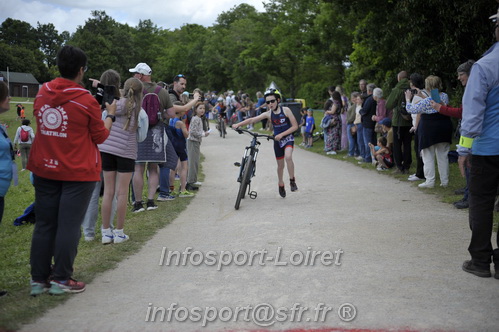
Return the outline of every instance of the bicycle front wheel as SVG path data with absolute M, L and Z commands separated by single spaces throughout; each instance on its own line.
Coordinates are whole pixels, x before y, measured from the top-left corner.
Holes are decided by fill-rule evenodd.
M 239 190 L 236 201 L 235 208 L 237 211 L 239 208 L 241 199 L 245 197 L 247 187 L 250 181 L 252 175 L 254 163 L 254 161 L 250 156 L 247 161 L 245 163 L 243 173 L 240 184 Z

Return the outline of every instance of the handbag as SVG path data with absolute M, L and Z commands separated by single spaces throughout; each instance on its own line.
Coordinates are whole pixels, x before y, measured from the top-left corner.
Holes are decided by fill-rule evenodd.
M 142 142 L 146 139 L 148 130 L 149 128 L 149 123 L 148 116 L 144 109 L 141 108 L 138 118 L 137 135 L 137 142 Z

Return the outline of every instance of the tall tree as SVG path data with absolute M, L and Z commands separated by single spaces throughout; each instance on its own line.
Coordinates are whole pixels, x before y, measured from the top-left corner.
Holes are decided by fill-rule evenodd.
M 52 23 L 44 24 L 40 24 L 38 21 L 37 32 L 38 37 L 40 44 L 40 48 L 45 56 L 45 62 L 49 68 L 56 65 L 56 58 L 58 50 L 60 49 L 64 41 L 62 36 L 58 32 L 55 27 Z
M 87 77 L 98 78 L 106 69 L 115 69 L 121 74 L 123 82 L 130 74 L 127 69 L 135 65 L 133 62 L 135 49 L 132 43 L 132 28 L 125 24 L 118 23 L 103 11 L 92 11 L 92 18 L 86 21 L 85 25 L 79 27 L 68 42 L 79 47 L 86 53 L 89 63 Z

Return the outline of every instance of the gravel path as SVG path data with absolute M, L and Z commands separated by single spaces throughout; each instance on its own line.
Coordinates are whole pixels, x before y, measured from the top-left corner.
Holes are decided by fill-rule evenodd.
M 294 153 L 299 191 L 291 194 L 287 181 L 288 197 L 281 199 L 277 190 L 275 161 L 271 143 L 263 141 L 252 186 L 259 194 L 256 200 L 244 199 L 239 210 L 234 211 L 237 169 L 232 163 L 240 160 L 242 151 L 251 138 L 230 131 L 225 141 L 214 134 L 204 140 L 201 149 L 206 158 L 204 163 L 205 183 L 188 208 L 174 222 L 163 229 L 136 254 L 121 262 L 117 268 L 96 278 L 82 294 L 73 295 L 66 303 L 51 310 L 33 324 L 24 326 L 23 331 L 226 331 L 286 330 L 303 331 L 317 329 L 321 331 L 358 329 L 379 330 L 499 331 L 499 280 L 478 278 L 461 270 L 461 263 L 469 257 L 467 250 L 470 234 L 466 212 L 436 201 L 434 196 L 423 193 L 410 183 L 297 148 Z M 174 259 L 167 265 L 168 254 L 175 251 L 188 262 L 185 266 L 175 266 Z M 190 251 L 195 254 L 181 254 Z

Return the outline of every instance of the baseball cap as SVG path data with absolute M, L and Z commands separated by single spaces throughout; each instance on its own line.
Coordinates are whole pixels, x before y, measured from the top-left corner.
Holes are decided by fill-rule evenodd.
M 392 125 L 391 119 L 389 118 L 385 118 L 383 119 L 379 122 L 380 124 L 385 126 L 387 127 L 391 127 Z
M 151 75 L 152 71 L 150 67 L 145 63 L 138 63 L 135 68 L 132 68 L 128 70 L 133 73 L 137 73 L 145 75 Z

